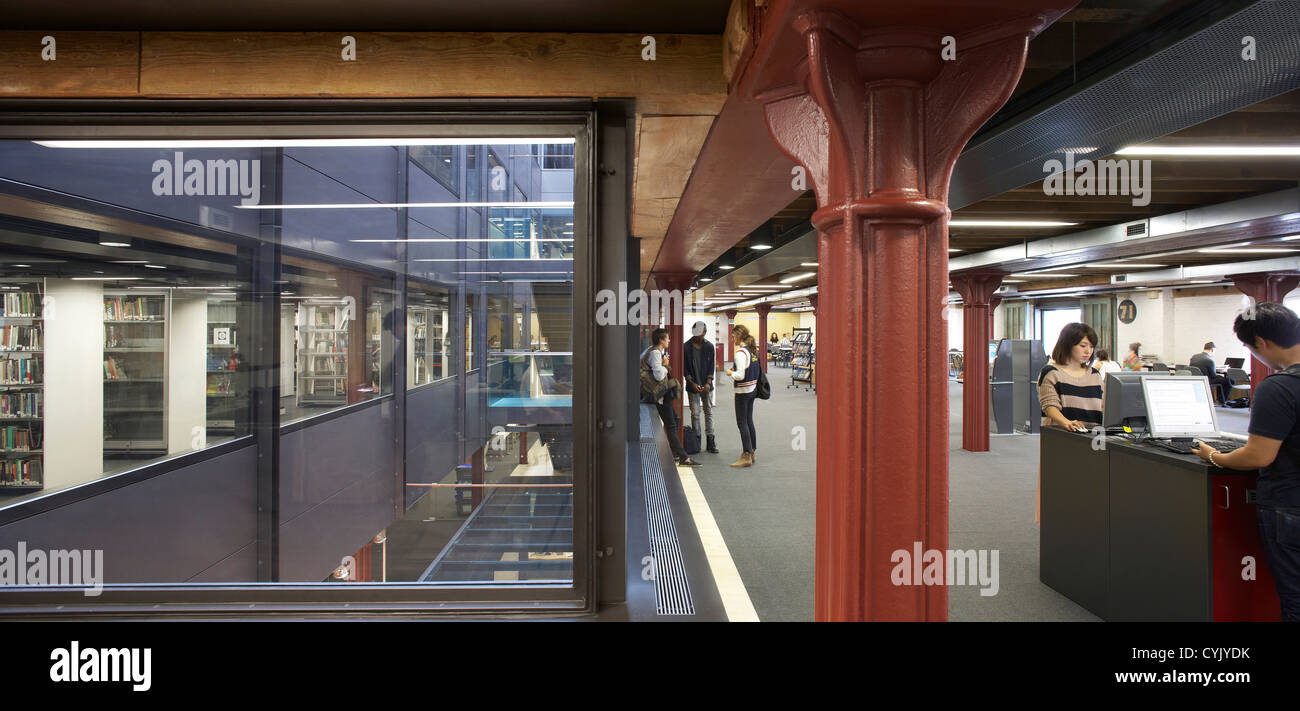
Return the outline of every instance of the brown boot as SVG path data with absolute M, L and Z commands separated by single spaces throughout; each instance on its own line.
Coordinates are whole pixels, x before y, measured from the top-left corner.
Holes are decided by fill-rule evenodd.
M 752 454 L 747 452 L 741 454 L 738 460 L 730 465 L 732 467 L 748 467 L 752 465 L 753 461 Z

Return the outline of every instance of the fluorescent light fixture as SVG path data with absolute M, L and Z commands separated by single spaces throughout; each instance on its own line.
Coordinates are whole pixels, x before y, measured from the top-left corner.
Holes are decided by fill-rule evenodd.
M 804 262 L 799 266 L 804 267 L 819 267 L 819 262 Z
M 166 267 L 161 265 L 145 264 L 144 266 L 147 268 L 162 269 L 166 269 Z
M 32 141 L 39 145 L 52 148 L 166 148 L 190 149 L 209 148 L 342 147 L 399 146 L 474 146 L 490 144 L 511 145 L 554 144 L 575 144 L 574 137 L 506 137 L 496 136 L 471 138 L 335 138 L 291 139 L 228 139 L 96 140 L 54 140 Z
M 31 264 L 13 264 L 12 266 L 16 267 L 29 268 Z
M 128 242 L 117 241 L 110 239 L 106 241 L 105 239 L 101 239 L 98 243 L 102 246 L 119 247 L 130 247 L 132 243 Z
M 71 280 L 103 281 L 117 281 L 138 280 L 142 277 L 72 277 Z
M 1300 156 L 1300 145 L 1141 145 L 1125 147 L 1117 151 L 1115 155 L 1139 155 L 1181 157 L 1273 157 Z
M 1249 248 L 1207 248 L 1196 250 L 1201 253 L 1212 254 L 1254 254 L 1277 253 L 1290 253 L 1300 251 L 1300 249 L 1292 248 L 1274 248 L 1253 247 Z
M 1056 273 L 1023 273 L 1015 275 L 1020 278 L 1067 278 L 1080 276 L 1076 274 Z
M 962 251 L 961 249 L 952 248 L 948 248 L 948 253 L 958 253 Z
M 1057 227 L 1074 226 L 1078 224 L 1074 222 L 1027 220 L 950 220 L 948 224 L 952 227 L 1000 227 L 1019 228 L 1042 227 Z
M 784 278 L 780 280 L 780 283 L 785 284 L 794 283 L 809 278 L 817 276 L 817 274 L 813 272 L 808 272 Z
M 404 238 L 402 239 L 353 239 L 348 241 L 356 243 L 441 243 L 447 244 L 458 243 L 487 243 L 508 244 L 527 240 L 496 238 Z M 573 238 L 535 238 L 539 242 L 573 242 Z
M 701 282 L 709 282 L 713 280 L 711 279 L 706 277 L 702 277 L 698 280 Z
M 754 244 L 750 245 L 751 249 L 763 251 L 764 250 L 768 250 L 772 249 L 772 245 L 760 244 Z
M 382 208 L 386 209 L 405 208 L 491 208 L 514 209 L 549 208 L 573 208 L 574 201 L 536 201 L 534 202 L 441 202 L 419 203 L 344 203 L 298 204 L 246 205 L 234 205 L 239 209 L 260 210 L 283 209 L 363 209 Z
M 1190 280 L 1189 283 L 1196 284 L 1212 284 L 1217 283 L 1218 280 Z
M 1005 279 L 1001 281 L 1004 284 L 1025 283 L 1024 280 L 1014 279 Z
M 1087 268 L 1139 268 L 1150 268 L 1165 267 L 1169 265 L 1150 263 L 1113 261 L 1109 262 L 1104 262 L 1090 263 L 1083 265 Z
M 731 265 L 719 265 L 719 268 L 723 270 L 731 270 L 735 269 L 735 267 Z
M 109 263 L 120 264 L 147 264 L 147 260 L 114 260 Z

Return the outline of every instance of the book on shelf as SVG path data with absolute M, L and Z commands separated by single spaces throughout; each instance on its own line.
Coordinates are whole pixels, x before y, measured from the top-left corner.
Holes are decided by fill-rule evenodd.
M 7 350 L 38 350 L 42 348 L 42 328 L 38 326 L 16 325 L 6 325 L 0 328 L 0 348 Z
M 26 459 L 12 459 L 0 461 L 0 486 L 33 486 L 38 487 L 43 486 L 40 458 L 28 458 Z
M 37 384 L 43 381 L 43 373 L 42 360 L 35 358 L 16 358 L 0 361 L 0 384 Z
M 0 393 L 0 418 L 37 418 L 42 417 L 42 398 L 39 392 Z
M 32 292 L 3 293 L 3 298 L 0 302 L 0 317 L 13 318 L 37 318 L 39 314 L 41 305 L 41 298 L 39 294 Z
M 162 320 L 163 301 L 161 297 L 155 296 L 107 296 L 105 300 L 105 320 L 114 321 L 145 321 Z
M 27 425 L 9 425 L 0 427 L 0 450 L 8 452 L 23 452 L 33 450 L 39 450 L 41 441 L 39 427 L 34 428 L 29 424 Z

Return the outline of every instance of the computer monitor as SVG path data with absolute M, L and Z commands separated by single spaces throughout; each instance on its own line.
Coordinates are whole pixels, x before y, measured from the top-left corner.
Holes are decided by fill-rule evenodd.
M 1140 380 L 1146 405 L 1150 436 L 1161 438 L 1177 438 L 1210 437 L 1218 434 L 1217 418 L 1212 403 L 1208 380 L 1205 376 L 1174 376 L 1159 378 L 1147 378 Z
M 1166 378 L 1166 373 L 1132 373 L 1110 372 L 1106 374 L 1103 425 L 1109 427 L 1127 426 L 1136 431 L 1144 431 L 1147 427 L 1147 415 L 1143 391 L 1140 383 L 1142 379 L 1153 377 Z
M 1244 367 L 1245 361 L 1244 357 L 1229 357 L 1225 359 L 1225 365 L 1229 368 L 1235 368 L 1239 369 Z

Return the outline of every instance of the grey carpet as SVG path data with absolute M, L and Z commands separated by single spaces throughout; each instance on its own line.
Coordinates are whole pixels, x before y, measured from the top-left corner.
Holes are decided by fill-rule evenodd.
M 812 619 L 813 549 L 815 529 L 815 465 L 816 395 L 801 389 L 788 389 L 789 369 L 773 368 L 769 374 L 775 391 L 772 400 L 756 402 L 755 424 L 759 437 L 759 461 L 754 468 L 730 469 L 740 449 L 730 394 L 725 383 L 714 415 L 721 455 L 700 454 L 696 475 L 761 621 L 804 621 Z M 993 436 L 988 454 L 961 451 L 961 385 L 950 382 L 950 549 L 997 549 L 999 553 L 999 590 L 995 596 L 981 596 L 977 586 L 952 586 L 949 592 L 949 619 L 954 621 L 1045 620 L 1097 620 L 1095 616 L 1038 581 L 1038 529 L 1033 520 L 1037 479 L 1038 436 Z M 806 427 L 806 449 L 794 450 L 794 427 Z

